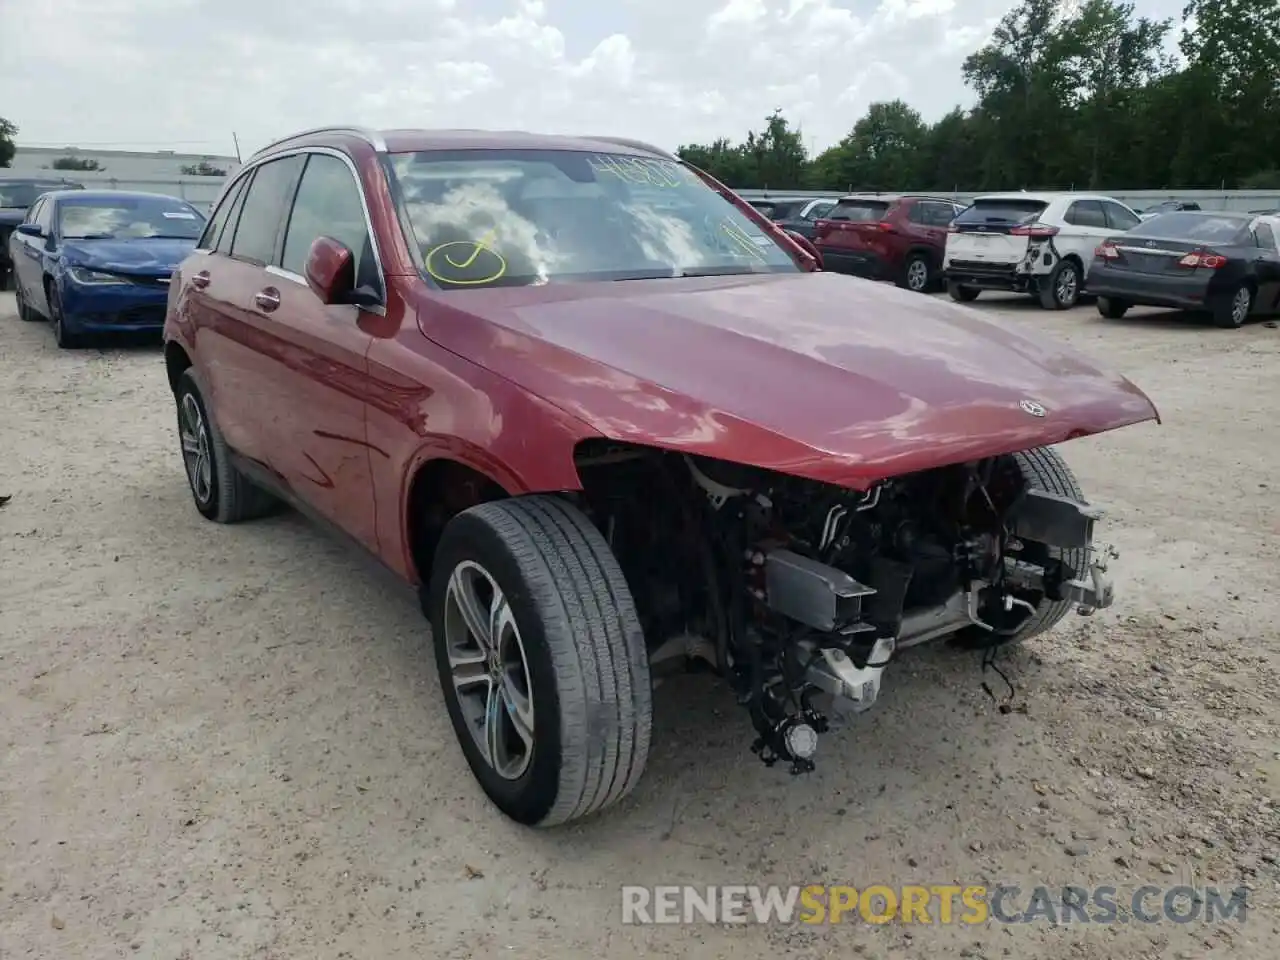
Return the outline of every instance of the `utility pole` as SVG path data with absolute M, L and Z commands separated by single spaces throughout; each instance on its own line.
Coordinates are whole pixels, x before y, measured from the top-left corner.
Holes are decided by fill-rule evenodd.
M 242 163 L 240 147 L 237 135 L 234 131 L 232 133 L 237 163 Z

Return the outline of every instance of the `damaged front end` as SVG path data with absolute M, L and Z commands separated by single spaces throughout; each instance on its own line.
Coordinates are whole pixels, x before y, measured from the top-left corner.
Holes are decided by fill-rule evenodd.
M 1048 448 L 931 470 L 882 482 L 865 494 L 729 463 L 655 451 L 616 448 L 583 454 L 578 461 L 588 507 L 620 560 L 641 611 L 654 670 L 701 660 L 725 676 L 750 715 L 758 736 L 752 748 L 768 765 L 783 760 L 795 774 L 812 769 L 818 742 L 832 720 L 868 710 L 879 697 L 883 672 L 902 649 L 948 636 L 974 649 L 989 649 L 1042 633 L 1073 609 L 1084 616 L 1112 604 L 1113 590 L 1106 566 L 1116 552 L 1094 542 L 1094 527 L 1102 512 L 1086 503 L 1060 456 Z

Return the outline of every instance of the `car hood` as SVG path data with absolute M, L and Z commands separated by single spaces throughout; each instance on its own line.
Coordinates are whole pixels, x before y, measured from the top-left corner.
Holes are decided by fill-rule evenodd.
M 172 272 L 195 246 L 195 240 L 160 238 L 136 238 L 132 239 L 66 240 L 62 247 L 62 255 L 66 262 L 97 270 L 114 272 L 159 274 Z
M 432 294 L 437 309 L 419 311 L 422 333 L 574 415 L 605 437 L 724 459 L 858 488 L 911 471 L 1050 444 L 1159 417 L 1142 391 L 1063 345 L 986 320 L 979 311 L 872 282 L 834 274 L 812 273 L 512 288 Z

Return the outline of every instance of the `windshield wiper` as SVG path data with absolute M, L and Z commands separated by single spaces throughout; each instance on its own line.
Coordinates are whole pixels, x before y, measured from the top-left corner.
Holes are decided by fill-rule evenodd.
M 75 235 L 64 235 L 63 240 L 91 240 L 114 239 L 114 235 L 109 233 L 93 233 L 95 234 Z
M 705 267 L 684 269 L 676 271 L 675 276 L 683 278 L 730 276 L 742 276 L 751 275 L 762 272 L 734 266 L 726 266 L 724 267 Z

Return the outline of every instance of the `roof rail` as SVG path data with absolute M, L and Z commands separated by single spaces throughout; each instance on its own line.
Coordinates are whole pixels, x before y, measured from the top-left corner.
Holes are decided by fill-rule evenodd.
M 678 162 L 678 158 L 669 152 L 645 142 L 634 139 L 609 136 L 590 136 L 586 139 L 595 140 L 643 150 L 657 154 L 667 159 Z
M 250 159 L 255 158 L 277 148 L 296 140 L 313 135 L 324 133 L 344 134 L 354 136 L 367 142 L 376 152 L 387 152 L 387 144 L 381 134 L 374 130 L 365 127 L 345 125 L 335 125 L 312 128 L 297 132 L 272 142 L 256 151 Z

